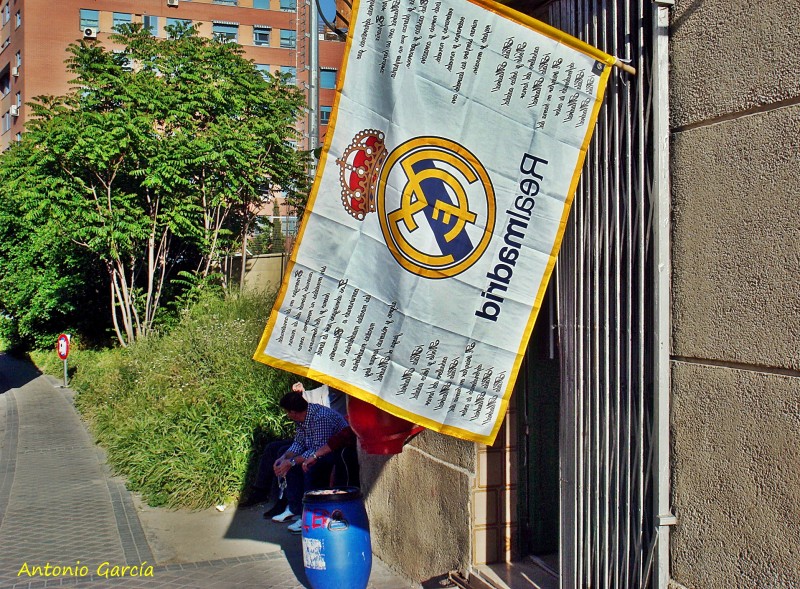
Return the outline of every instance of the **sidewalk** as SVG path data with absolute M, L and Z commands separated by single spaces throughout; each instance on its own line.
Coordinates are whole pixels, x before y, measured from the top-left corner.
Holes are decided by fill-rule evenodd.
M 309 586 L 305 578 L 300 537 L 289 534 L 285 527 L 262 519 L 263 506 L 246 509 L 231 507 L 220 513 L 214 509 L 198 512 L 149 508 L 126 490 L 123 479 L 110 476 L 101 451 L 92 441 L 73 406 L 71 389 L 60 388 L 58 379 L 41 375 L 29 364 L 0 353 L 0 589 L 64 586 L 224 589 L 239 587 L 295 589 Z M 369 589 L 410 589 L 416 585 L 393 574 L 383 563 L 374 557 Z

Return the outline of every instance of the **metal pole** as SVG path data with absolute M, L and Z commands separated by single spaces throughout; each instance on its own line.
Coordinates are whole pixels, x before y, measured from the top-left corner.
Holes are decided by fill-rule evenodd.
M 63 387 L 67 389 L 68 383 L 68 363 L 67 359 L 63 359 L 64 371 L 64 382 Z
M 317 0 L 310 0 L 310 16 L 309 31 L 310 35 L 309 52 L 309 65 L 310 69 L 309 76 L 309 149 L 314 150 L 318 146 L 319 140 L 319 85 L 318 81 L 319 73 L 319 34 L 318 30 L 319 12 Z
M 655 170 L 653 182 L 654 280 L 655 301 L 654 342 L 654 444 L 655 448 L 654 467 L 654 511 L 656 518 L 656 545 L 654 557 L 655 588 L 666 589 L 669 582 L 669 562 L 670 526 L 676 522 L 670 504 L 670 455 L 669 426 L 670 404 L 670 335 L 671 329 L 670 306 L 670 211 L 669 146 L 668 40 L 669 10 L 666 2 L 656 2 L 653 6 L 653 34 L 654 50 L 652 71 L 653 83 L 653 136 Z

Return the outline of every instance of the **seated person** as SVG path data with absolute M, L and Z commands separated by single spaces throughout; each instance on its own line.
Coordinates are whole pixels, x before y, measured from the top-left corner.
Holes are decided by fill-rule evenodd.
M 304 473 L 312 471 L 317 463 L 328 460 L 331 456 L 334 463 L 332 467 L 332 475 L 329 474 L 328 481 L 317 481 L 314 486 L 305 488 L 304 490 L 327 487 L 327 483 L 331 483 L 333 487 L 359 486 L 359 470 L 357 452 L 357 438 L 352 429 L 348 426 L 328 439 L 328 442 L 302 463 Z M 298 534 L 302 532 L 302 518 L 287 527 L 291 533 Z
M 246 500 L 239 502 L 239 507 L 248 507 L 265 502 L 272 496 L 275 500 L 274 506 L 263 514 L 265 518 L 270 518 L 286 510 L 287 501 L 285 496 L 279 497 L 277 481 L 274 475 L 273 466 L 278 457 L 282 456 L 292 443 L 292 439 L 280 439 L 267 444 L 262 452 L 254 481 L 247 495 Z M 324 385 L 306 391 L 302 383 L 298 382 L 293 384 L 291 390 L 301 393 L 306 401 L 332 408 L 344 416 L 346 415 L 346 395 L 339 391 Z
M 296 422 L 297 428 L 292 445 L 274 462 L 273 471 L 277 477 L 286 477 L 288 506 L 284 512 L 272 518 L 275 522 L 285 522 L 301 514 L 303 493 L 308 490 L 327 487 L 334 462 L 334 453 L 329 453 L 321 457 L 316 454 L 328 441 L 331 437 L 348 427 L 346 420 L 335 411 L 322 405 L 307 402 L 299 392 L 291 391 L 282 397 L 279 404 L 286 412 L 289 419 Z M 312 458 L 312 463 L 303 469 L 302 464 Z

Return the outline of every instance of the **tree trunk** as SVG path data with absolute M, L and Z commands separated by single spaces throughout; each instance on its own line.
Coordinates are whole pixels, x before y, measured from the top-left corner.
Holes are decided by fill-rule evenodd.
M 245 223 L 244 229 L 242 237 L 241 258 L 241 262 L 240 281 L 239 288 L 240 292 L 244 290 L 244 286 L 246 270 L 247 254 L 247 234 L 249 230 L 249 223 Z
M 116 294 L 113 279 L 110 282 L 110 303 L 112 319 L 114 330 L 119 342 L 122 347 L 127 347 L 126 341 L 123 337 L 118 320 L 116 300 Z
M 109 262 L 107 268 L 109 274 L 110 286 L 110 301 L 112 318 L 116 334 L 121 345 L 125 347 L 135 340 L 135 335 L 129 300 L 121 283 L 124 283 L 124 275 L 120 276 L 120 266 Z

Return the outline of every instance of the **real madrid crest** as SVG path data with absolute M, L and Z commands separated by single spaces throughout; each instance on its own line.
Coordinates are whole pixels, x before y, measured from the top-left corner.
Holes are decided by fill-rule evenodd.
M 434 279 L 452 277 L 465 271 L 481 257 L 491 239 L 495 221 L 495 196 L 491 181 L 483 165 L 470 151 L 453 141 L 442 137 L 426 136 L 410 139 L 388 153 L 384 142 L 385 134 L 372 128 L 358 133 L 339 159 L 342 205 L 355 218 L 362 222 L 368 213 L 377 212 L 382 232 L 389 250 L 400 265 L 413 274 Z

